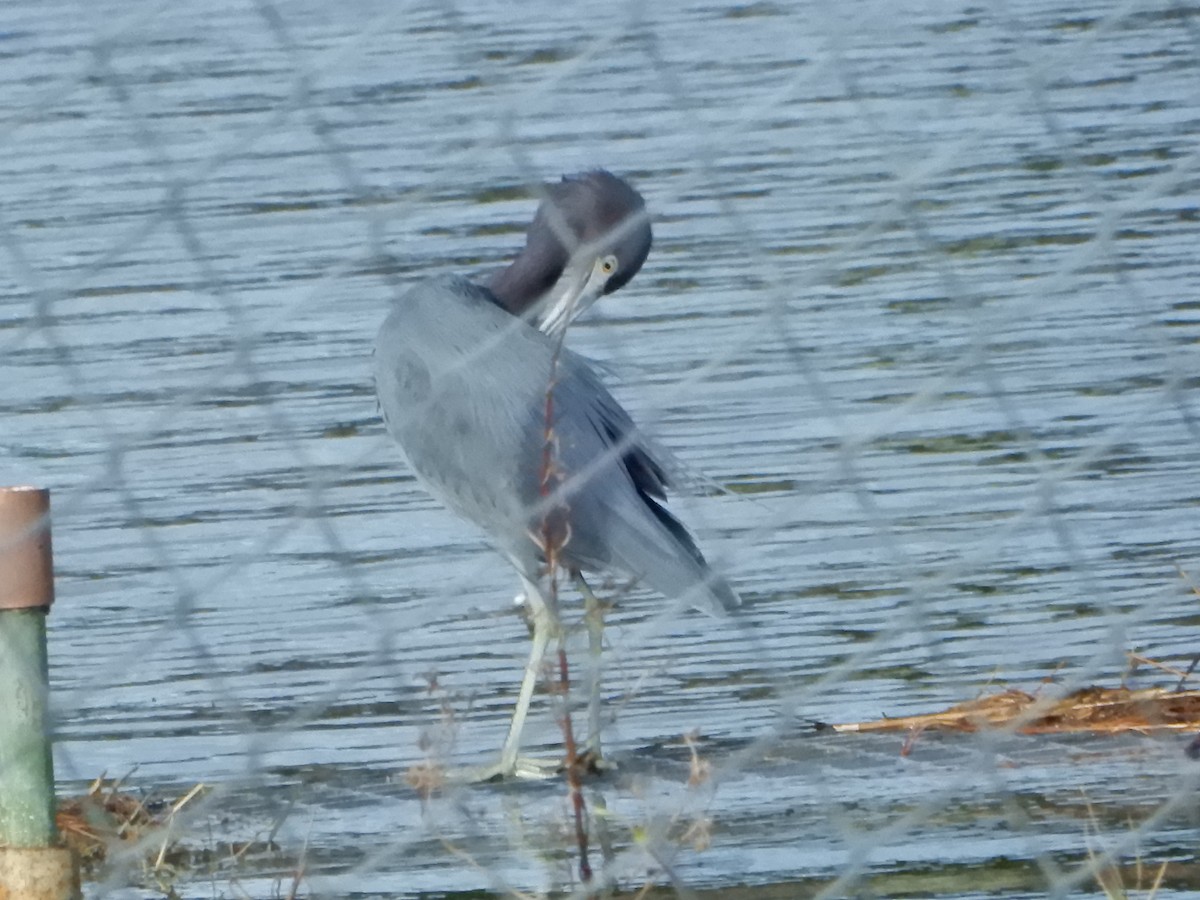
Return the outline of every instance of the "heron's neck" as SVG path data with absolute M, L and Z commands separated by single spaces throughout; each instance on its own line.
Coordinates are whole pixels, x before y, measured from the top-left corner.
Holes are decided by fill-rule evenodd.
M 547 259 L 544 254 L 538 255 L 530 254 L 527 247 L 509 266 L 494 273 L 489 280 L 488 287 L 502 307 L 515 316 L 525 315 L 554 285 L 561 270 L 561 263 Z

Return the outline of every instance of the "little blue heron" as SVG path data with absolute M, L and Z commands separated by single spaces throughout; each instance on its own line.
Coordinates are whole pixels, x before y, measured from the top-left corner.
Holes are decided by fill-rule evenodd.
M 483 286 L 459 277 L 432 278 L 415 285 L 397 300 L 376 337 L 374 363 L 376 389 L 383 420 L 423 486 L 450 509 L 479 526 L 519 572 L 532 621 L 533 645 L 499 763 L 476 774 L 481 778 L 531 773 L 533 764 L 518 758 L 521 732 L 548 643 L 562 632 L 548 585 L 547 555 L 576 582 L 588 604 L 593 654 L 600 654 L 598 605 L 582 573 L 611 571 L 641 580 L 663 594 L 719 614 L 738 606 L 739 598 L 725 580 L 711 570 L 686 528 L 664 506 L 670 473 L 651 445 L 586 361 L 561 345 L 566 326 L 602 295 L 618 290 L 637 273 L 650 251 L 652 236 L 642 197 L 626 181 L 598 169 L 546 186 L 521 254 Z M 598 676 L 593 680 L 589 748 L 599 758 Z

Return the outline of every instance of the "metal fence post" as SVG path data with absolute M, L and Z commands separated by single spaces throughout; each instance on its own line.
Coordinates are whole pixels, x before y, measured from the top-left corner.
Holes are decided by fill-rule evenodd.
M 66 900 L 80 896 L 77 862 L 70 851 L 58 845 L 55 811 L 54 781 L 47 707 L 48 688 L 45 619 L 53 598 L 53 580 L 48 491 L 26 487 L 0 488 L 0 898 L 27 900 Z

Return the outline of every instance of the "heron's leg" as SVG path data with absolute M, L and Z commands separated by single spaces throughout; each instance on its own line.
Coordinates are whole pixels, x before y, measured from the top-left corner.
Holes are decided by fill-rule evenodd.
M 577 586 L 585 600 L 585 621 L 588 633 L 589 655 L 588 714 L 589 730 L 586 747 L 594 762 L 601 760 L 601 690 L 602 668 L 602 641 L 604 622 L 604 608 L 602 603 L 595 595 L 581 573 L 575 571 L 573 575 Z
M 519 754 L 522 732 L 549 642 L 559 633 L 558 617 L 544 597 L 538 585 L 522 576 L 525 597 L 528 607 L 533 630 L 531 651 L 525 669 L 516 704 L 498 765 L 491 767 L 479 775 L 483 779 L 498 776 L 527 775 L 535 777 L 544 774 L 543 769 L 553 770 L 559 765 L 543 766 L 533 761 L 520 759 Z

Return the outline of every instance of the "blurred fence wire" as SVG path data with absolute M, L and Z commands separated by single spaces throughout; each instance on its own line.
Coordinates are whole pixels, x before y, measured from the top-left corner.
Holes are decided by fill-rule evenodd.
M 1196 764 L 1185 751 L 1200 713 L 1192 672 L 1200 614 L 1200 234 L 1200 7 L 1173 2 L 615 5 L 265 2 L 92 4 L 14 0 L 0 24 L 0 458 L 6 481 L 52 488 L 58 589 L 49 637 L 61 827 L 84 851 L 86 896 L 444 896 L 466 891 L 680 894 L 772 889 L 783 895 L 1110 896 L 1197 889 Z M 509 565 L 417 485 L 378 422 L 369 346 L 391 303 L 419 277 L 487 274 L 517 252 L 543 182 L 599 165 L 629 178 L 647 199 L 656 243 L 637 280 L 570 329 L 570 346 L 595 360 L 618 399 L 696 474 L 676 506 L 746 601 L 735 623 L 687 612 L 614 580 L 605 651 L 605 730 L 617 770 L 583 785 L 593 882 L 580 881 L 580 845 L 563 781 L 454 787 L 430 783 L 429 772 L 489 761 L 502 742 L 528 643 Z M 563 741 L 547 688 L 536 697 L 528 749 L 554 758 Z M 885 721 L 975 702 L 944 720 Z M 1017 718 L 993 728 L 972 727 L 1007 704 Z M 581 673 L 587 642 L 573 633 L 569 658 Z

